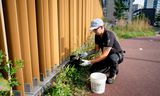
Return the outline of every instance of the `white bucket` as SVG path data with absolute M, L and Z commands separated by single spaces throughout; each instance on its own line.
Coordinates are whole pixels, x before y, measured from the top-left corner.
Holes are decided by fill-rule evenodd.
M 104 93 L 105 89 L 106 81 L 107 78 L 105 74 L 99 72 L 95 72 L 90 75 L 91 86 L 91 90 L 95 93 L 100 94 Z

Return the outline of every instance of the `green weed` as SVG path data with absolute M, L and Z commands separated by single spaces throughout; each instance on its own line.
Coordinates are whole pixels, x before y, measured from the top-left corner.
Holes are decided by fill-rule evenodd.
M 53 83 L 53 87 L 47 89 L 44 93 L 45 95 L 50 96 L 80 96 L 78 95 L 83 94 L 83 96 L 87 96 L 89 94 L 88 90 L 89 92 L 89 86 L 87 86 L 87 83 L 89 83 L 88 79 L 87 79 L 89 76 L 88 68 L 81 68 L 78 70 L 73 66 L 74 67 L 66 66 L 56 77 L 55 83 L 54 81 Z
M 13 87 L 20 85 L 20 84 L 17 80 L 15 76 L 16 73 L 18 69 L 23 67 L 23 63 L 22 60 L 17 60 L 19 59 L 15 60 L 11 61 L 13 60 L 6 60 L 6 57 L 4 53 L 0 50 L 0 90 L 1 88 L 0 92 L 0 96 L 4 95 L 5 96 L 9 95 L 10 94 L 10 96 L 14 95 L 13 94 L 11 91 Z M 9 92 L 10 90 L 10 93 Z

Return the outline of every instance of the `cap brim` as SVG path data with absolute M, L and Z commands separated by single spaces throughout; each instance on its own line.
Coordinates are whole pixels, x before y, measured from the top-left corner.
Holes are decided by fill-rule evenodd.
M 94 29 L 95 29 L 99 28 L 97 27 L 90 27 L 89 29 L 91 33 Z

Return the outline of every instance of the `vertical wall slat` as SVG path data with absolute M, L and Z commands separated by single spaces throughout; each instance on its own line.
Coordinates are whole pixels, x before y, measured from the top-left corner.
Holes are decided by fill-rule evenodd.
M 21 46 L 22 58 L 24 62 L 23 61 L 24 65 L 24 77 L 25 75 L 24 80 L 25 82 L 24 83 L 30 84 L 32 87 L 32 71 L 31 60 L 31 56 L 30 52 L 31 54 L 30 45 L 29 32 L 28 21 L 27 6 L 27 1 L 25 0 L 17 0 L 17 7 L 18 15 L 19 27 Z
M 51 57 L 52 67 L 56 68 L 54 67 L 56 67 L 55 64 L 57 64 L 58 66 L 59 62 L 59 40 L 58 35 L 59 37 L 58 32 L 58 7 L 57 9 L 58 5 L 57 0 L 49 0 L 49 20 L 50 18 L 49 22 L 50 24 L 49 25 L 50 31 L 50 35 L 51 49 Z
M 92 5 L 97 7 L 94 7 L 94 18 L 102 18 L 103 15 L 101 6 L 100 1 L 101 0 L 95 0 L 94 3 L 94 5 Z
M 50 73 L 51 71 L 51 54 L 50 43 L 50 39 L 49 24 L 49 13 L 48 4 L 48 0 L 43 0 L 43 11 L 44 25 L 43 23 L 44 31 L 44 35 L 45 49 L 46 64 L 47 71 L 46 69 L 46 71 Z
M 79 48 L 81 44 L 82 32 L 82 15 L 83 17 L 82 12 L 82 0 L 78 0 L 77 2 L 78 6 L 76 7 L 78 7 L 77 12 L 77 17 L 78 23 L 77 21 L 78 25 L 77 23 L 77 28 L 78 32 L 77 30 L 78 34 L 78 44 Z
M 3 9 L 2 0 L 0 0 L 0 51 L 1 49 L 3 53 L 4 51 L 5 57 L 5 58 L 8 62 L 9 58 L 8 50 L 7 39 L 5 27 L 4 16 Z M 3 75 L 5 79 L 6 78 L 11 79 L 11 76 L 7 74 L 3 74 L 2 71 L 4 70 L 0 70 L 0 71 Z M 9 68 L 9 65 L 8 66 Z
M 83 28 L 82 35 L 82 43 L 84 43 L 85 39 L 85 35 L 86 31 L 85 33 L 86 27 L 86 22 L 85 24 L 86 20 L 86 0 L 83 0 L 83 14 L 82 12 L 83 16 L 82 15 L 83 19 L 82 21 L 83 25 L 82 30 Z
M 20 35 L 18 25 L 17 9 L 16 1 L 14 0 L 5 0 L 3 1 L 2 2 L 2 3 L 4 7 L 3 9 L 4 9 L 5 24 L 6 28 L 7 41 L 9 53 L 9 58 L 12 59 L 16 58 L 17 59 L 22 59 L 21 52 Z M 24 94 L 24 79 L 23 72 L 22 68 L 20 69 L 18 69 L 16 75 L 17 80 L 22 84 L 18 86 L 15 88 L 20 91 L 23 96 Z
M 90 7 L 89 2 L 90 4 L 89 0 L 86 0 L 86 31 L 85 29 L 86 33 L 85 37 L 87 41 L 87 36 L 88 38 L 90 31 L 89 33 L 90 20 L 90 10 L 89 9 Z
M 40 80 L 39 67 L 39 61 L 38 54 L 39 56 L 38 51 L 38 45 L 37 34 L 37 30 L 36 17 L 35 0 L 27 0 L 28 15 L 29 31 L 30 40 L 31 52 L 31 56 L 32 70 L 33 78 L 38 80 L 38 81 Z
M 4 31 L 3 28 L 3 24 L 2 19 L 3 21 L 2 14 L 2 10 L 0 5 L 0 51 L 1 49 L 4 53 L 6 51 L 5 48 L 5 44 L 3 32 Z
M 90 17 L 91 21 L 93 18 L 93 12 L 94 12 L 93 8 L 94 8 L 93 4 L 93 0 L 90 0 L 90 6 L 91 4 L 90 8 L 91 12 L 90 10 L 91 19 Z
M 59 13 L 58 11 L 59 15 L 58 13 L 59 19 L 58 17 L 59 23 L 59 42 L 60 40 L 59 45 L 60 49 L 59 53 L 60 55 L 60 59 L 61 63 L 60 61 L 61 64 L 64 59 L 65 54 L 65 50 L 64 41 L 65 43 L 64 38 L 64 31 L 65 33 L 64 27 L 65 25 L 64 20 L 65 22 L 64 17 L 64 12 L 65 14 L 64 9 L 64 2 L 63 1 L 65 0 L 58 0 L 58 7 L 59 11 L 58 9 Z
M 76 44 L 77 35 L 76 32 L 76 26 L 77 28 L 76 23 L 76 19 L 77 21 L 76 14 L 76 1 L 74 0 L 70 0 L 70 41 L 71 45 L 70 43 L 71 47 L 70 45 L 71 51 L 71 52 L 75 51 L 77 45 Z
M 69 22 L 70 21 L 69 14 L 70 10 L 69 9 L 69 0 L 64 0 L 64 21 L 65 19 L 64 24 L 65 22 L 64 27 L 64 38 L 65 44 L 64 42 L 65 46 L 63 47 L 65 47 L 64 51 L 65 49 L 65 57 L 67 57 L 71 51 L 70 48 L 70 43 L 69 45 L 70 41 L 69 43 L 70 36 L 69 35 L 70 28 L 69 25 L 70 27 Z
M 43 0 L 36 0 L 36 4 L 37 6 L 36 7 L 37 11 L 36 9 L 37 13 L 37 26 L 38 40 L 39 55 L 40 70 L 40 74 L 44 77 L 46 77 L 46 58 L 45 53 L 46 55 L 45 50 L 45 45 L 44 30 L 44 25 L 43 10 L 44 10 L 43 7 Z

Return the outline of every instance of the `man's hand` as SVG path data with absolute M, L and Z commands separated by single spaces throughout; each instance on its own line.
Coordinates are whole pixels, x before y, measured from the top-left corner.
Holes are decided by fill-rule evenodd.
M 86 52 L 82 53 L 80 55 L 81 58 L 87 57 L 85 56 L 88 56 L 88 53 Z
M 87 66 L 91 65 L 91 62 L 88 60 L 81 60 L 84 62 L 79 65 L 81 66 Z

